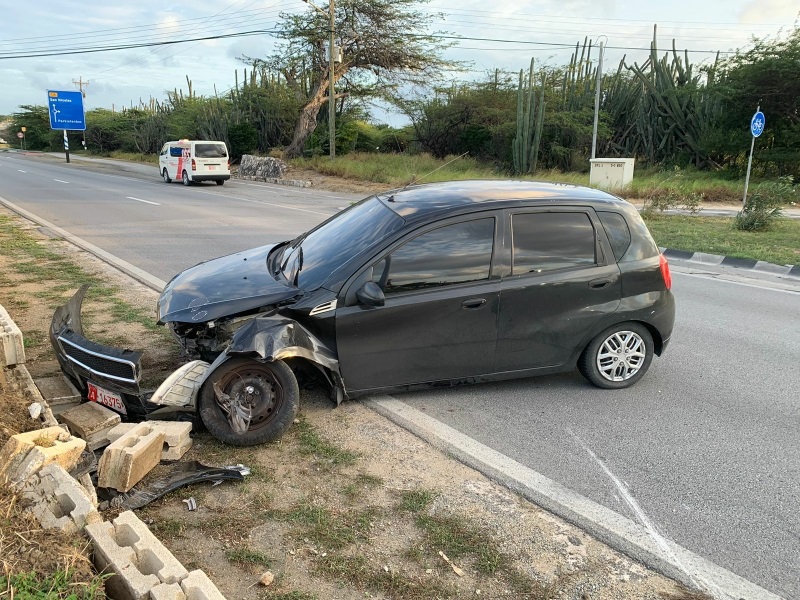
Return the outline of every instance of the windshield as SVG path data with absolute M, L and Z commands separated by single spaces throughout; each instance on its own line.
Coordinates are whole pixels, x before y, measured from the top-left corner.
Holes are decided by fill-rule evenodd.
M 280 270 L 289 282 L 305 289 L 312 290 L 318 288 L 332 274 L 354 257 L 360 254 L 402 226 L 404 221 L 375 197 L 370 197 L 348 208 L 292 242 L 284 251 L 280 259 Z

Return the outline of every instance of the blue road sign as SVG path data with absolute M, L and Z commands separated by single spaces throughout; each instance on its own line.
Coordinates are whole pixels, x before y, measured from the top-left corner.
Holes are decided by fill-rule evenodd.
M 750 127 L 753 137 L 759 137 L 763 132 L 765 125 L 765 115 L 761 111 L 757 111 L 752 117 Z
M 51 129 L 68 130 L 85 130 L 86 128 L 82 93 L 79 91 L 62 91 L 48 90 L 48 99 L 50 122 Z

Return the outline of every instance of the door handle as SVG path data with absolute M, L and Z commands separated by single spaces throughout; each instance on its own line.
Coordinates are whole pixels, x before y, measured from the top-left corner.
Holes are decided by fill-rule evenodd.
M 472 299 L 466 300 L 461 303 L 462 308 L 469 309 L 475 309 L 479 308 L 485 304 L 486 300 L 482 298 L 476 298 Z
M 612 282 L 612 278 L 601 278 L 592 280 L 588 283 L 589 287 L 593 289 L 600 289 L 608 286 Z

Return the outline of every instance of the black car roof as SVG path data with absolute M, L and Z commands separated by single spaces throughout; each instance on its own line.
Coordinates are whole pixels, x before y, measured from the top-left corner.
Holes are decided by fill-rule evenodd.
M 405 219 L 422 218 L 441 211 L 462 209 L 466 212 L 479 205 L 483 208 L 495 208 L 499 206 L 562 203 L 598 204 L 606 207 L 617 205 L 624 201 L 608 193 L 591 188 L 571 184 L 513 180 L 463 180 L 410 186 L 405 188 L 377 194 L 384 204 Z

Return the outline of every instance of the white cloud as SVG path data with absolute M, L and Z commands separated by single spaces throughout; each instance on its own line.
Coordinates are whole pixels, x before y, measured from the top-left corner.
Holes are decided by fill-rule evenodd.
M 796 0 L 748 0 L 738 13 L 739 17 L 739 22 L 749 24 L 770 23 L 774 24 L 779 23 L 786 23 L 787 27 L 790 23 L 796 23 L 800 13 L 800 9 Z

